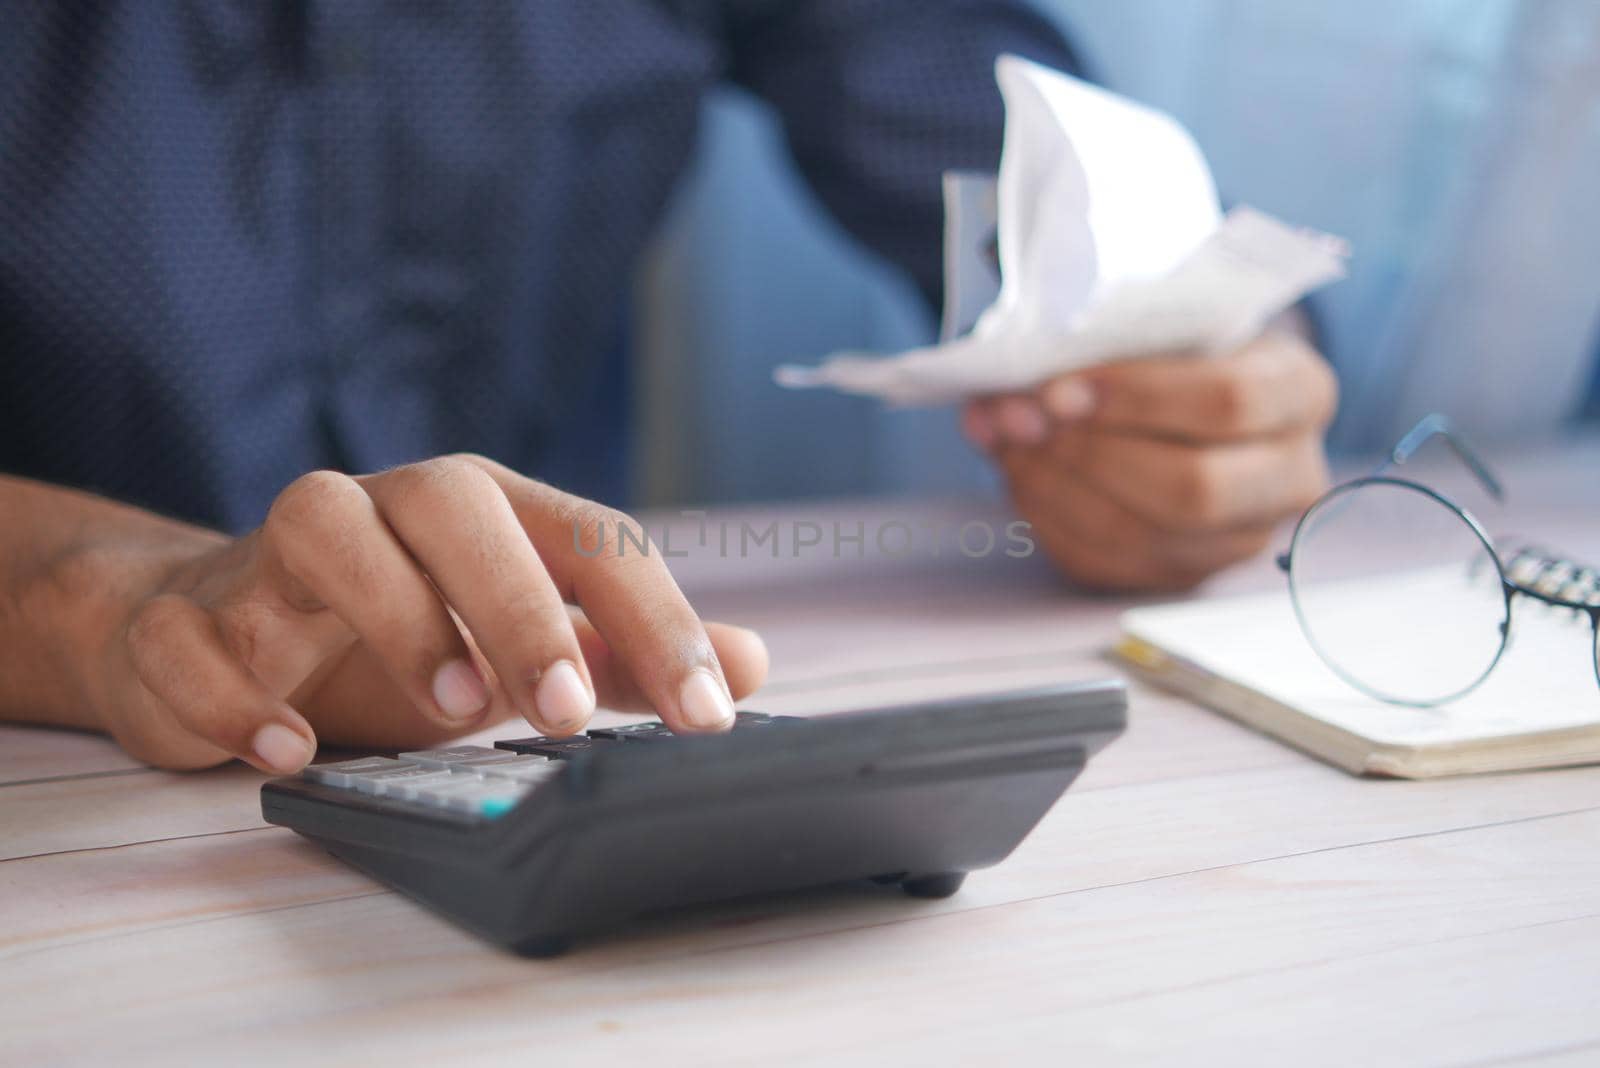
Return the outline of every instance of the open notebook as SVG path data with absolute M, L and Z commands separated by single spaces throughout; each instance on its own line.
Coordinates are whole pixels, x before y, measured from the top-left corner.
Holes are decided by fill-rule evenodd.
M 1134 609 L 1124 613 L 1117 655 L 1148 679 L 1354 773 L 1416 778 L 1600 762 L 1600 689 L 1593 666 L 1592 633 L 1586 618 L 1519 599 L 1514 604 L 1511 643 L 1494 672 L 1471 694 L 1438 708 L 1395 706 L 1364 695 L 1340 679 L 1318 658 L 1299 629 L 1286 588 L 1268 594 Z M 1340 609 L 1365 613 L 1396 593 L 1397 576 L 1347 582 L 1339 592 Z

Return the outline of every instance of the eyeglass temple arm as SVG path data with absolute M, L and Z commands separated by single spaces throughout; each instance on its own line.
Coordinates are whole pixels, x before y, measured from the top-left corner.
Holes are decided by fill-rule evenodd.
M 1409 430 L 1392 449 L 1387 457 L 1372 470 L 1371 475 L 1380 475 L 1392 467 L 1403 465 L 1424 445 L 1435 437 L 1442 437 L 1457 457 L 1472 473 L 1482 487 L 1496 502 L 1504 500 L 1504 491 L 1500 481 L 1454 429 L 1446 416 L 1435 412 L 1425 417 Z M 1290 566 L 1290 554 L 1284 551 L 1274 558 L 1275 565 L 1286 574 Z
M 1453 427 L 1447 417 L 1436 413 L 1426 416 L 1401 438 L 1388 455 L 1371 473 L 1379 475 L 1391 467 L 1404 464 L 1424 445 L 1436 437 L 1441 437 L 1463 464 L 1468 468 L 1485 491 L 1497 501 L 1505 500 L 1502 484 Z

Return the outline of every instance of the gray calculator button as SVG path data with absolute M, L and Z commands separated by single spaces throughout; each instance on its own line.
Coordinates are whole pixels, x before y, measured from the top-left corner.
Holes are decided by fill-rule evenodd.
M 475 778 L 451 774 L 448 780 L 437 784 L 420 787 L 416 792 L 416 800 L 422 803 L 439 807 L 449 807 L 450 799 L 458 796 L 475 798 L 483 794 L 483 783 Z
M 560 763 L 545 758 L 531 757 L 515 757 L 508 761 L 470 765 L 462 768 L 463 773 L 470 773 L 484 780 L 506 780 L 518 782 L 538 782 L 556 775 L 560 769 Z
M 421 795 L 424 791 L 461 781 L 461 777 L 445 770 L 424 768 L 419 770 L 424 773 L 413 777 L 390 777 L 377 780 L 376 785 L 378 796 L 401 801 L 416 802 L 422 800 Z
M 413 781 L 435 776 L 448 775 L 448 772 L 412 764 L 401 767 L 366 773 L 356 779 L 353 785 L 358 792 L 380 796 L 389 796 L 388 785 L 409 780 Z
M 311 765 L 303 770 L 302 776 L 310 781 L 339 788 L 352 788 L 361 779 L 368 776 L 416 766 L 414 762 L 383 757 L 369 757 L 319 765 Z
M 425 766 L 437 768 L 445 768 L 467 764 L 474 765 L 506 761 L 515 758 L 514 754 L 491 748 L 476 746 L 457 746 L 448 748 L 401 753 L 401 759 Z

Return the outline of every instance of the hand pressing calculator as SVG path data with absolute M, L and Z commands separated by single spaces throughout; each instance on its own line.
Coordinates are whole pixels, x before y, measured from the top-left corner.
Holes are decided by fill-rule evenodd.
M 942 897 L 956 892 L 968 871 L 996 864 L 1013 850 L 1072 782 L 1089 758 L 1125 728 L 1126 694 L 1115 680 L 803 719 L 742 711 L 726 735 L 676 736 L 658 722 L 642 722 L 560 739 L 541 737 L 321 763 L 262 787 L 263 817 L 318 841 L 334 854 L 488 939 L 531 957 L 560 954 L 577 938 L 665 908 L 865 879 L 897 883 L 911 896 Z

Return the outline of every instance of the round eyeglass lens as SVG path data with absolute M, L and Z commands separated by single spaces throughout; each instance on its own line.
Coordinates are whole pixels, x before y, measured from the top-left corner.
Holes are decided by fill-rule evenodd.
M 1320 658 L 1349 684 L 1381 700 L 1412 705 L 1435 705 L 1465 694 L 1488 674 L 1505 648 L 1509 619 L 1501 568 L 1491 546 L 1471 520 L 1421 486 L 1397 480 L 1371 479 L 1339 487 L 1311 509 L 1298 526 L 1291 549 L 1289 583 L 1300 625 Z

